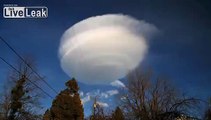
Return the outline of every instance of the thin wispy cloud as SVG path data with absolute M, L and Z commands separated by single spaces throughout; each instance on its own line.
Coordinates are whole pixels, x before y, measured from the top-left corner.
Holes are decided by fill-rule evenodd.
M 83 91 L 79 91 L 80 98 L 81 97 L 85 96 L 84 95 L 84 92 Z
M 101 106 L 102 107 L 109 107 L 108 103 L 97 101 L 97 104 Z
M 119 94 L 119 91 L 117 90 L 110 90 L 102 92 L 98 89 L 99 90 L 90 91 L 92 92 L 87 92 L 82 99 L 82 103 L 84 104 L 92 100 L 94 100 L 95 96 L 96 97 L 99 99 L 106 99 L 118 94 Z
M 115 87 L 121 88 L 125 88 L 125 84 L 119 80 L 115 80 L 114 82 L 111 82 L 111 85 Z
M 118 94 L 120 92 L 117 90 L 108 90 L 110 91 L 106 91 L 106 95 L 107 93 L 110 97 L 111 96 Z
M 81 99 L 82 103 L 84 104 L 90 101 L 91 100 L 91 96 L 87 95 L 85 97 Z

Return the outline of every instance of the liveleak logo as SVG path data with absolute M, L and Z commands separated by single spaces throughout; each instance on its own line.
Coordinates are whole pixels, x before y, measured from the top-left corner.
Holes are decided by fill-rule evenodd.
M 8 7 L 4 7 L 3 10 L 3 17 L 6 18 L 47 18 L 48 16 L 48 8 L 43 6 L 37 6 L 21 7 L 17 6 L 13 7 L 14 6 L 10 6 Z

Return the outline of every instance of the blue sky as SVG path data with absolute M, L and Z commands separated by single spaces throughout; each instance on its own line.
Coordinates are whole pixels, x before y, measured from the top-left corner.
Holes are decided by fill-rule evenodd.
M 173 84 L 184 92 L 190 95 L 204 99 L 208 98 L 211 94 L 211 57 L 210 53 L 211 49 L 211 3 L 207 0 L 202 1 L 196 0 L 161 0 L 157 1 L 147 0 L 115 0 L 100 1 L 96 0 L 91 1 L 67 0 L 60 1 L 52 0 L 39 0 L 33 1 L 15 0 L 2 0 L 0 4 L 3 9 L 3 4 L 16 4 L 20 6 L 44 6 L 48 7 L 49 15 L 47 19 L 4 19 L 2 16 L 2 8 L 0 11 L 0 35 L 18 51 L 21 55 L 29 54 L 33 55 L 36 60 L 38 68 L 40 74 L 46 76 L 46 81 L 58 91 L 64 89 L 64 82 L 70 79 L 61 69 L 58 57 L 58 49 L 61 37 L 64 31 L 74 24 L 82 20 L 92 16 L 101 15 L 111 13 L 120 13 L 129 15 L 141 20 L 143 20 L 156 26 L 160 30 L 160 34 L 153 38 L 149 44 L 149 51 L 142 63 L 143 66 L 148 66 L 154 69 L 156 74 L 163 74 L 168 76 Z M 86 95 L 86 93 L 93 94 L 100 94 L 110 90 L 118 90 L 118 88 L 107 85 L 97 85 L 93 86 L 79 83 L 81 91 Z M 18 59 L 5 45 L 0 42 L 0 56 L 13 63 Z M 10 68 L 2 62 L 0 62 L 0 86 L 2 86 L 6 79 L 6 75 Z M 111 101 L 107 103 L 112 107 L 115 102 L 115 95 L 107 98 L 103 97 L 102 96 L 101 101 Z M 51 98 L 47 98 L 43 100 L 43 106 L 48 107 L 51 105 Z M 85 113 L 88 114 L 89 112 L 91 102 L 85 103 Z M 52 96 L 56 95 L 50 90 L 43 86 Z

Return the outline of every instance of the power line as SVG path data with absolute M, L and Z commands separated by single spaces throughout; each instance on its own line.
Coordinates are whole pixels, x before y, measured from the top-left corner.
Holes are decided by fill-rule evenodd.
M 49 97 L 53 99 L 53 97 L 51 95 L 46 92 L 40 87 L 29 79 L 27 77 L 26 79 L 36 87 L 39 89 L 45 94 Z M 4 63 L 5 63 L 12 68 L 17 72 L 20 74 L 23 74 L 18 70 L 12 65 L 6 61 L 6 60 L 1 57 L 0 58 Z
M 0 58 L 3 62 L 4 62 L 9 66 L 14 69 L 14 70 L 20 74 L 22 73 L 19 71 L 13 66 L 4 59 L 1 57 Z
M 17 51 L 13 48 L 11 47 L 13 46 L 9 45 L 8 41 L 7 43 L 0 35 L 0 38 L 12 51 L 25 63 L 32 71 L 33 72 L 38 76 L 40 80 L 41 80 L 51 89 L 57 94 L 59 93 L 49 84 L 48 83 L 48 82 L 43 79 L 30 65 L 25 61 L 23 57 L 21 57 L 21 55 L 17 53 Z

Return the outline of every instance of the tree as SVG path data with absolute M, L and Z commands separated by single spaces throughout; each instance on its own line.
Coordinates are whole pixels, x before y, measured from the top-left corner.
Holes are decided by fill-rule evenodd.
M 1 119 L 0 120 L 7 120 L 8 118 L 8 116 L 10 108 L 10 99 L 11 95 L 10 97 L 11 90 L 7 88 L 9 87 L 5 85 L 4 85 L 2 93 L 1 92 L 0 107 Z
M 4 119 L 22 119 L 33 120 L 33 117 L 37 119 L 38 115 L 36 114 L 39 109 L 41 108 L 39 100 L 42 96 L 41 92 L 38 89 L 38 88 L 33 85 L 32 82 L 39 84 L 39 80 L 40 81 L 30 68 L 29 69 L 28 65 L 35 69 L 36 70 L 34 62 L 31 58 L 32 57 L 24 58 L 25 62 L 22 61 L 18 61 L 15 66 L 15 67 L 19 72 L 15 70 L 11 70 L 8 76 L 8 81 L 5 85 L 3 92 L 1 96 L 1 109 Z M 26 62 L 27 64 L 24 63 Z
M 140 70 L 141 69 L 137 69 L 133 71 L 127 76 L 128 82 L 128 84 L 126 88 L 127 91 L 125 93 L 122 97 L 123 107 L 127 115 L 125 115 L 131 119 L 148 120 L 167 120 L 172 119 L 184 113 L 187 113 L 193 109 L 190 108 L 194 108 L 198 102 L 197 99 L 193 98 L 188 98 L 180 96 L 175 88 L 168 83 L 167 80 L 163 79 L 160 77 L 156 78 L 155 82 L 153 82 L 153 77 L 150 71 L 145 72 Z
M 15 120 L 13 119 L 17 118 L 17 114 L 19 110 L 20 111 L 23 105 L 23 103 L 21 99 L 22 99 L 25 93 L 24 88 L 24 84 L 26 81 L 26 77 L 23 75 L 21 79 L 17 81 L 16 85 L 15 86 L 12 90 L 11 93 L 11 100 L 10 107 L 9 120 Z
M 69 82 L 66 82 L 67 89 L 64 90 L 60 92 L 52 103 L 52 107 L 48 110 L 46 111 L 44 116 L 43 119 L 46 120 L 82 120 L 84 119 L 83 108 L 78 91 L 79 89 L 79 88 L 75 79 L 73 77 L 72 80 L 67 81 Z
M 211 108 L 207 109 L 207 111 L 205 113 L 205 118 L 203 119 L 207 120 L 211 120 Z
M 211 120 L 211 97 L 208 102 L 208 106 L 209 106 L 205 112 L 204 119 L 205 120 Z
M 112 115 L 112 120 L 124 120 L 124 116 L 122 111 L 118 106 Z
M 106 120 L 107 116 L 105 115 L 103 107 L 101 106 L 100 105 L 97 101 L 97 95 L 94 100 L 93 107 L 93 113 L 90 117 L 90 120 Z
M 43 119 L 44 120 L 50 120 L 51 118 L 49 109 L 48 108 L 44 114 Z

